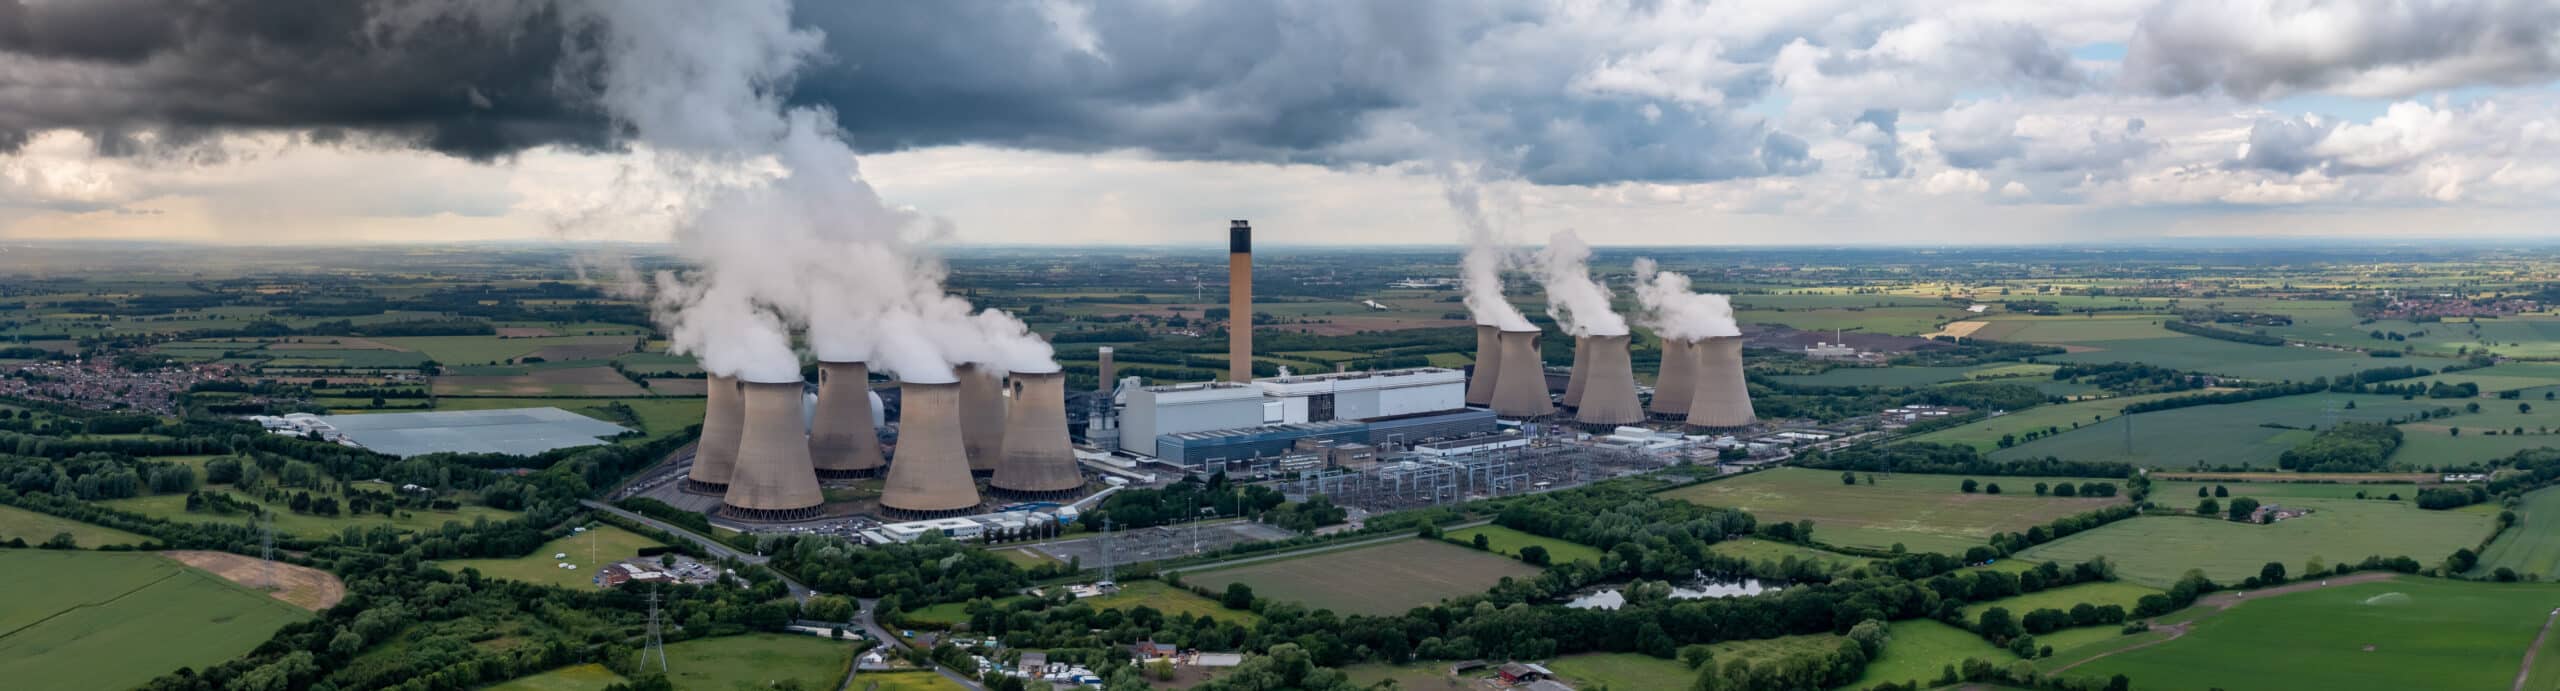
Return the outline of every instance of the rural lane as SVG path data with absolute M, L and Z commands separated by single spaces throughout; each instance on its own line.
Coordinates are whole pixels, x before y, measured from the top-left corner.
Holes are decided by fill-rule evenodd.
M 2555 621 L 2560 621 L 2560 609 L 2554 609 L 2526 652 L 2512 687 L 2512 691 L 2524 691 L 2528 676 L 2537 654 L 2548 636 Z

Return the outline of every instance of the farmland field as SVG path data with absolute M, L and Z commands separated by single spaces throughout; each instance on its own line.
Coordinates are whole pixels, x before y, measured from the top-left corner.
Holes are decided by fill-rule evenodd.
M 2420 485 L 2411 483 L 2381 483 L 2361 484 L 2298 482 L 2178 481 L 2155 481 L 2153 498 L 2156 503 L 2180 509 L 2190 508 L 2198 501 L 2197 490 L 2203 489 L 2210 493 L 2211 488 L 2220 486 L 2229 492 L 2230 497 L 2254 497 L 2263 502 L 2276 502 L 2297 498 L 2316 498 L 2354 500 L 2359 492 L 2364 493 L 2369 501 L 2386 501 L 2390 494 L 2399 494 L 2404 502 L 2413 502 Z M 2218 503 L 2229 502 L 2227 498 Z
M 1775 379 L 1788 385 L 1836 387 L 1848 386 L 1913 387 L 1968 379 L 1968 374 L 1980 367 L 1918 367 L 1894 366 L 1890 367 L 1841 367 L 1817 374 L 1780 376 Z
M 1992 645 L 1974 633 L 1931 619 L 1912 619 L 1892 623 L 1888 629 L 1889 639 L 1878 659 L 1872 662 L 1853 688 L 1864 688 L 1888 682 L 1928 682 L 1937 678 L 1945 665 L 1959 664 L 1966 658 L 1979 658 L 2004 663 L 2015 656 Z
M 1740 310 L 1737 304 L 1736 320 L 1752 324 L 1779 324 L 1810 331 L 1825 331 L 1837 329 L 1862 329 L 1870 332 L 1900 335 L 1916 335 L 1934 332 L 1942 324 L 1962 318 L 1969 313 L 1953 307 L 1924 306 L 1870 308 L 1826 308 L 1791 310 Z
M 966 688 L 933 672 L 918 670 L 914 671 L 870 672 L 857 675 L 853 688 L 866 689 L 873 691 L 965 691 Z
M 670 672 L 668 678 L 679 689 L 690 691 L 748 691 L 768 689 L 781 682 L 794 681 L 803 689 L 836 689 L 852 663 L 853 649 L 849 643 L 802 635 L 755 633 L 670 643 L 665 646 Z
M 656 541 L 611 525 L 595 525 L 584 533 L 564 537 L 544 544 L 525 556 L 509 559 L 471 559 L 440 562 L 438 566 L 457 573 L 466 568 L 476 568 L 483 576 L 584 590 L 595 590 L 594 579 L 599 569 L 608 563 L 635 556 L 638 549 L 661 545 Z M 576 569 L 562 569 L 555 566 L 563 561 L 577 565 Z M 551 555 L 565 553 L 570 556 L 564 560 Z
M 2479 576 L 2489 574 L 2499 567 L 2506 567 L 2519 574 L 2539 575 L 2545 578 L 2560 576 L 2560 488 L 2545 488 L 2525 495 L 2519 514 L 2519 523 L 2503 533 L 2482 554 L 2478 565 L 2470 575 Z
M 627 336 L 576 336 L 521 338 L 504 338 L 490 336 L 426 336 L 379 338 L 374 341 L 397 348 L 424 353 L 429 358 L 446 365 L 467 365 L 506 361 L 531 354 L 547 347 L 569 345 L 633 344 L 634 338 Z
M 2560 595 L 2560 588 L 2542 585 L 2489 584 L 2404 577 L 2249 599 L 2226 610 L 2201 613 L 2189 634 L 2165 643 L 2104 657 L 2072 669 L 2072 675 L 2101 677 L 2121 673 L 2138 680 L 2143 689 L 2269 688 L 2368 689 L 2506 689 L 2514 681 L 2525 654 Z M 2527 678 L 2525 688 L 2550 688 L 2554 679 Z
M 0 550 L 0 573 L 9 574 L 11 597 L 0 598 L 0 676 L 12 688 L 41 689 L 130 688 L 182 667 L 204 668 L 251 651 L 285 625 L 310 617 L 309 613 L 263 594 L 153 554 Z
M 2315 509 L 2313 514 L 2268 525 L 2254 525 L 2195 517 L 2149 516 L 2120 521 L 2020 552 L 2020 558 L 2072 563 L 2103 555 L 2116 564 L 2120 576 L 2128 581 L 2165 588 L 2188 569 L 2200 569 L 2216 581 L 2231 582 L 2256 574 L 2267 561 L 2280 562 L 2297 574 L 2313 556 L 2332 564 L 2359 561 L 2368 556 L 2407 556 L 2430 565 L 2459 548 L 2476 544 L 2494 525 L 2494 515 L 2467 511 L 2424 511 L 2402 503 L 2349 500 L 2289 498 L 2280 503 Z M 2178 503 L 2192 505 L 2191 494 Z
M 1935 431 L 1912 437 L 1910 441 L 1971 445 L 1982 452 L 1997 450 L 1999 438 L 2004 435 L 2022 435 L 2028 431 L 2052 428 L 2073 429 L 2074 425 L 2086 426 L 2097 422 L 2099 418 L 2118 415 L 2126 405 L 2195 392 L 2176 392 L 2112 398 L 2039 406 L 1983 419 L 1956 427 Z
M 642 396 L 650 393 L 611 368 L 597 367 L 556 368 L 533 370 L 526 374 L 507 376 L 436 376 L 433 382 L 434 392 L 440 396 Z
M 2318 393 L 2222 405 L 2202 405 L 2116 417 L 1991 453 L 1996 461 L 2053 457 L 2089 461 L 2121 461 L 2152 468 L 2177 469 L 2196 465 L 2273 467 L 2277 456 L 2313 436 L 2308 427 L 2333 425 L 2339 422 L 2379 422 L 2435 409 L 2445 402 L 2422 399 L 2404 401 L 2397 396 Z M 2285 425 L 2293 429 L 2267 427 L 2269 423 Z
M 1224 622 L 1232 622 L 1249 626 L 1260 619 L 1252 611 L 1227 609 L 1222 604 L 1183 589 L 1155 580 L 1124 583 L 1116 594 L 1079 600 L 1098 609 L 1128 610 L 1143 606 L 1152 608 L 1168 617 L 1176 615 L 1206 616 Z
M 308 537 L 333 535 L 347 526 L 389 525 L 403 530 L 414 531 L 438 528 L 448 521 L 470 524 L 473 519 L 485 516 L 493 521 L 511 518 L 518 514 L 475 504 L 465 504 L 457 511 L 419 511 L 400 509 L 389 517 L 374 513 L 325 517 L 293 512 L 282 502 L 263 502 L 238 492 L 227 492 L 236 499 L 262 503 L 270 509 L 278 532 Z M 164 494 L 96 502 L 100 505 L 180 522 L 242 524 L 250 520 L 246 514 L 222 514 L 186 511 L 186 494 Z M 207 493 L 226 491 L 208 489 Z
M 1311 607 L 1331 609 L 1344 614 L 1395 614 L 1449 597 L 1484 592 L 1505 577 L 1524 578 L 1536 575 L 1538 569 L 1505 557 L 1435 541 L 1407 540 L 1366 547 L 1256 563 L 1219 570 L 1184 574 L 1185 582 L 1219 590 L 1236 581 L 1248 584 L 1257 596 L 1302 603 Z
M 145 537 L 124 531 L 71 520 L 10 506 L 0 506 L 0 543 L 15 538 L 21 538 L 31 545 L 42 543 L 59 533 L 70 533 L 78 547 L 91 548 L 113 545 L 137 545 L 149 541 Z
M 1753 538 L 1745 538 L 1721 541 L 1710 546 L 1710 551 L 1728 556 L 1758 561 L 1782 562 L 1791 556 L 1800 561 L 1810 560 L 1842 566 L 1853 566 L 1865 563 L 1868 559 L 1803 546 Z
M 1517 558 L 1519 548 L 1534 545 L 1544 547 L 1553 562 L 1559 564 L 1571 561 L 1586 561 L 1595 565 L 1600 562 L 1601 551 L 1588 546 L 1532 534 L 1496 525 L 1485 525 L 1446 532 L 1447 539 L 1462 544 L 1470 543 L 1475 535 L 1485 535 L 1492 551 Z
M 1584 689 L 1604 684 L 1611 689 L 1686 689 L 1698 675 L 1678 661 L 1662 659 L 1631 653 L 1590 653 L 1559 657 L 1546 664 L 1562 678 L 1576 682 Z M 1734 650 L 1739 657 L 1727 658 L 1728 646 L 1763 642 L 1757 641 L 1723 643 L 1712 646 L 1718 660 L 1747 658 L 1751 656 Z M 1838 640 L 1829 636 L 1811 636 L 1798 638 Z M 1807 647 L 1827 654 L 1830 647 L 1814 648 Z
M 2083 583 L 2014 596 L 1993 601 L 1968 604 L 1961 610 L 1968 621 L 1977 618 L 1981 612 L 1991 607 L 2003 607 L 2019 618 L 2038 609 L 2048 608 L 2067 611 L 2077 604 L 2086 603 L 2094 606 L 2117 605 L 2130 612 L 2141 596 L 2162 592 L 2160 590 L 2128 582 L 2115 581 Z
M 2058 498 L 2033 496 L 2029 488 L 2037 482 L 2083 482 L 2083 478 L 1987 477 L 1978 479 L 2003 485 L 2005 495 L 1965 494 L 1958 491 L 1964 476 L 1946 475 L 1875 474 L 1877 484 L 1873 484 L 1843 485 L 1838 472 L 1793 468 L 1780 468 L 1674 490 L 1665 495 L 1703 505 L 1747 510 L 1763 521 L 1813 520 L 1816 541 L 1881 550 L 1899 542 L 1914 551 L 1958 552 L 1985 543 L 1993 532 L 2015 531 L 2124 501 L 2120 498 Z
M 489 687 L 483 691 L 598 691 L 612 684 L 624 681 L 622 677 L 607 669 L 603 665 L 590 663 L 557 669 L 526 677 L 522 677 Z

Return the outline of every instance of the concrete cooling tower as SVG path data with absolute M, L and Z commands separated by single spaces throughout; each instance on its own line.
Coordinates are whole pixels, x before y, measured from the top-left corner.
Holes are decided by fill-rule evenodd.
M 1663 340 L 1655 392 L 1650 402 L 1649 413 L 1656 419 L 1671 421 L 1686 421 L 1695 389 L 1697 359 L 1693 342 L 1667 338 Z
M 885 469 L 886 463 L 873 421 L 867 366 L 859 362 L 820 362 L 819 367 L 819 391 L 808 446 L 817 475 L 823 478 L 855 478 L 875 476 Z
M 1006 424 L 1007 403 L 1003 393 L 1002 375 L 965 363 L 958 368 L 960 422 L 969 470 L 978 476 L 991 475 L 1002 457 Z
M 1636 393 L 1629 350 L 1630 335 L 1585 336 L 1582 349 L 1590 353 L 1580 405 L 1576 409 L 1575 421 L 1587 429 L 1603 431 L 1619 426 L 1641 423 L 1645 415 Z
M 1017 372 L 1012 376 L 1013 404 L 1008 414 L 1003 455 L 989 486 L 997 493 L 1020 499 L 1051 499 L 1071 497 L 1079 493 L 1084 484 L 1068 435 L 1064 400 L 1065 378 L 1063 372 L 1027 373 Z
M 915 520 L 966 514 L 977 508 L 979 500 L 962 441 L 959 383 L 902 382 L 899 442 L 886 477 L 881 503 L 883 514 L 897 520 Z
M 816 517 L 823 502 L 802 421 L 803 386 L 799 381 L 771 383 L 749 382 L 744 384 L 744 417 L 736 462 L 720 512 L 728 518 L 758 521 L 797 520 Z
M 710 375 L 707 379 L 706 409 L 690 472 L 682 487 L 685 491 L 701 494 L 719 495 L 726 493 L 736 461 L 742 427 L 744 410 L 738 383 L 734 376 Z
M 1499 334 L 1500 368 L 1491 407 L 1498 417 L 1517 419 L 1543 417 L 1555 413 L 1543 372 L 1541 355 L 1536 342 L 1541 332 L 1529 331 L 1504 331 Z
M 1576 409 L 1580 404 L 1586 384 L 1591 354 L 1591 336 L 1580 336 L 1574 338 L 1574 356 L 1569 372 L 1567 387 L 1560 402 L 1562 408 L 1569 410 Z
M 1468 383 L 1465 395 L 1465 403 L 1470 406 L 1484 407 L 1491 405 L 1498 378 L 1500 357 L 1499 330 L 1496 326 L 1479 324 L 1475 327 L 1477 346 L 1475 354 L 1473 373 Z
M 1738 337 L 1714 337 L 1703 339 L 1697 343 L 1698 365 L 1695 388 L 1686 424 L 1691 427 L 1713 430 L 1720 430 L 1747 427 L 1757 422 L 1748 394 L 1741 353 L 1743 340 Z

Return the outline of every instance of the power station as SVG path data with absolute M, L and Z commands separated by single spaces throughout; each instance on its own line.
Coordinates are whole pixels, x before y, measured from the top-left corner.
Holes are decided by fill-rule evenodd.
M 1229 382 L 1244 382 L 1253 379 L 1253 352 L 1252 343 L 1253 319 L 1252 278 L 1253 274 L 1251 245 L 1252 228 L 1247 220 L 1231 220 L 1229 235 Z
M 782 382 L 748 382 L 743 385 L 744 412 L 735 465 L 722 502 L 721 514 L 731 518 L 756 521 L 797 520 L 816 517 L 824 501 L 812 460 L 802 420 L 803 384 L 798 381 Z
M 1738 336 L 1721 336 L 1702 339 L 1696 346 L 1697 368 L 1693 394 L 1686 423 L 1689 427 L 1707 430 L 1729 430 L 1747 427 L 1758 422 L 1749 397 L 1742 361 L 1742 338 Z
M 1676 422 L 1686 422 L 1694 393 L 1697 365 L 1697 358 L 1691 341 L 1675 338 L 1662 338 L 1655 390 L 1649 404 L 1648 412 L 1653 419 Z
M 1585 336 L 1578 350 L 1589 355 L 1576 357 L 1586 366 L 1578 379 L 1585 382 L 1575 412 L 1575 422 L 1587 430 L 1607 431 L 1620 426 L 1642 423 L 1645 415 L 1636 392 L 1629 348 L 1630 334 Z
M 1533 329 L 1524 331 L 1504 330 L 1499 335 L 1499 372 L 1496 376 L 1495 391 L 1490 406 L 1495 414 L 1506 419 L 1542 418 L 1554 413 L 1555 409 L 1545 380 L 1542 355 L 1536 342 L 1541 332 Z
M 1068 433 L 1064 400 L 1066 376 L 1060 371 L 1043 372 L 1015 372 L 1012 378 L 1013 401 L 1004 435 L 1003 455 L 994 471 L 990 486 L 996 493 L 1012 498 L 1029 500 L 1070 498 L 1079 493 L 1084 484 Z
M 1465 400 L 1467 405 L 1479 407 L 1490 407 L 1499 373 L 1500 352 L 1499 329 L 1495 325 L 1479 324 L 1474 327 L 1476 339 L 1476 347 L 1472 372 L 1466 391 Z
M 992 475 L 1003 453 L 1007 408 L 1008 404 L 1003 392 L 1003 373 L 973 364 L 963 364 L 956 369 L 959 380 L 959 413 L 965 451 L 971 473 L 978 476 Z
M 873 477 L 883 471 L 887 464 L 873 421 L 874 410 L 867 366 L 860 362 L 820 362 L 818 372 L 818 397 L 810 427 L 809 450 L 818 477 L 832 479 Z
M 886 478 L 880 503 L 883 514 L 908 521 L 964 514 L 976 510 L 980 501 L 964 446 L 961 413 L 961 384 L 957 382 L 926 382 L 904 381 L 901 385 L 901 416 L 899 441 Z
M 707 376 L 706 407 L 692 466 L 684 486 L 687 491 L 702 494 L 721 495 L 726 493 L 738 454 L 744 411 L 737 380 L 729 376 L 713 374 Z

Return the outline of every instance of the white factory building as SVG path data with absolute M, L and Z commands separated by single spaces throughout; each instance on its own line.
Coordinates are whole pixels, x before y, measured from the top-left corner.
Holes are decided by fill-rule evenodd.
M 1278 408 L 1279 423 L 1325 422 L 1335 420 L 1368 420 L 1464 408 L 1465 374 L 1458 370 L 1438 368 L 1416 368 L 1373 372 L 1344 372 L 1258 379 L 1253 382 L 1260 389 L 1267 406 Z
M 1126 392 L 1125 407 L 1120 414 L 1120 450 L 1140 456 L 1161 457 L 1163 438 L 1278 426 L 1321 426 L 1327 423 L 1378 423 L 1360 430 L 1334 430 L 1361 437 L 1352 441 L 1367 443 L 1379 433 L 1404 439 L 1443 436 L 1451 430 L 1481 425 L 1471 417 L 1454 428 L 1438 418 L 1465 413 L 1465 373 L 1450 368 L 1424 367 L 1370 372 L 1347 372 L 1264 378 L 1247 384 L 1207 383 L 1134 388 Z M 1264 440 L 1285 445 L 1286 440 Z

